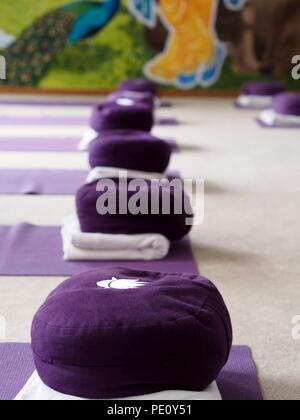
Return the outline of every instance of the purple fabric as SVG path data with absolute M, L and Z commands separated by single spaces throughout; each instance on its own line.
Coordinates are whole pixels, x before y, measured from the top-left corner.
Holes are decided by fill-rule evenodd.
M 45 125 L 70 126 L 68 125 L 77 126 L 86 126 L 88 123 L 88 117 L 82 116 L 84 117 L 72 116 L 68 117 L 64 116 L 24 116 L 26 117 L 18 116 L 0 116 L 0 126 L 3 125 L 7 126 L 8 125 L 25 125 L 23 126 L 32 125 L 41 125 L 41 126 Z
M 223 400 L 232 401 L 238 400 L 243 401 L 251 400 L 252 401 L 263 401 L 263 396 L 256 370 L 252 357 L 250 348 L 245 346 L 234 346 L 232 349 L 231 354 L 226 366 L 222 371 L 217 381 L 220 392 Z
M 283 94 L 276 95 L 273 100 L 273 108 L 276 113 L 281 114 L 295 116 L 300 116 L 300 94 L 294 93 L 281 93 Z
M 100 100 L 96 98 L 89 100 L 83 100 L 81 99 L 77 100 L 71 99 L 73 100 L 68 100 L 58 99 L 52 100 L 40 98 L 16 98 L 12 97 L 8 99 L 6 98 L 2 98 L 0 94 L 0 104 L 5 105 L 13 105 L 46 106 L 71 106 L 73 107 L 92 106 Z
M 186 223 L 187 218 L 191 218 L 192 212 L 188 196 L 184 194 L 182 186 L 174 188 L 170 186 L 153 186 L 151 181 L 144 181 L 144 185 L 130 188 L 130 179 L 126 184 L 120 179 L 109 180 L 114 183 L 113 187 L 107 186 L 107 182 L 100 188 L 97 181 L 92 183 L 83 185 L 78 191 L 76 197 L 76 204 L 77 212 L 82 232 L 93 233 L 116 234 L 139 234 L 154 233 L 163 235 L 170 240 L 177 240 L 181 239 L 190 232 L 192 225 Z M 119 211 L 121 207 L 120 196 L 127 204 L 138 192 L 140 202 L 147 206 L 145 209 L 146 213 L 132 214 L 125 209 L 123 212 Z M 104 202 L 105 210 L 110 212 L 104 214 L 100 214 L 98 204 L 102 197 Z M 168 211 L 163 211 L 161 203 L 166 203 L 168 199 L 170 203 Z M 154 204 L 156 205 L 157 213 L 152 210 Z M 112 202 L 115 208 L 108 208 Z
M 171 144 L 151 135 L 150 133 L 126 130 L 115 130 L 110 132 L 102 133 L 99 139 L 94 140 L 89 147 L 89 163 L 92 168 L 99 166 L 114 167 L 149 172 L 164 173 L 169 165 L 173 149 Z
M 250 349 L 245 346 L 233 346 L 228 362 L 217 379 L 218 384 L 223 400 L 238 401 L 261 401 L 263 398 L 262 393 L 251 354 Z M 35 370 L 31 348 L 30 344 L 26 344 L 7 343 L 5 344 L 0 344 L 0 401 L 8 401 L 13 400 L 21 390 Z
M 58 170 L 10 169 L 0 169 L 0 194 L 5 195 L 21 194 L 32 195 L 75 195 L 79 186 L 83 185 L 86 180 L 89 171 L 73 170 Z M 166 174 L 169 179 L 172 179 L 179 176 L 178 172 L 172 171 Z
M 60 233 L 60 227 L 48 227 L 36 226 L 24 223 L 13 226 L 0 226 L 0 235 L 1 239 L 0 248 L 0 275 L 15 276 L 68 276 L 81 273 L 88 270 L 116 265 L 116 262 L 67 262 L 63 260 L 62 241 Z M 197 268 L 194 260 L 189 241 L 187 239 L 173 243 L 169 254 L 167 258 L 161 261 L 138 262 L 120 262 L 119 265 L 145 270 L 155 270 L 163 272 L 178 272 L 197 273 Z
M 180 152 L 180 148 L 176 141 L 176 140 L 169 138 L 171 139 L 164 139 L 162 140 L 166 142 L 170 145 L 173 152 L 174 153 L 178 153 Z
M 156 122 L 156 124 L 160 125 L 171 126 L 175 126 L 179 125 L 179 123 L 178 119 L 169 117 L 164 117 L 166 118 L 159 118 Z
M 93 106 L 100 101 L 98 98 L 92 100 L 79 100 L 81 101 L 75 100 L 54 100 L 38 99 L 25 98 L 21 99 L 15 98 L 7 99 L 1 98 L 0 94 L 0 105 L 17 105 L 40 106 L 64 106 L 68 107 L 68 106 L 72 107 Z M 162 108 L 172 108 L 172 102 L 164 100 L 162 100 L 159 105 Z
M 135 104 L 131 106 L 123 106 L 113 102 L 101 103 L 101 106 L 107 110 L 100 110 L 100 104 L 94 104 L 91 125 L 97 132 L 103 129 L 127 128 L 135 130 L 150 131 L 153 125 L 179 125 L 177 118 L 159 118 L 154 121 L 154 115 L 153 108 L 143 102 Z M 59 115 L 51 116 L 9 116 L 0 116 L 0 126 L 15 125 L 57 125 L 88 126 L 90 121 L 88 117 L 84 116 L 63 116 Z
M 153 82 L 148 80 L 138 79 L 129 79 L 124 81 L 119 85 L 118 90 L 121 91 L 129 91 L 144 92 L 148 92 L 155 96 L 157 93 L 158 88 L 157 84 Z
M 47 139 L 18 138 L 0 139 L 0 151 L 4 151 L 11 152 L 9 151 L 40 152 L 81 152 L 78 148 L 80 137 L 76 138 L 45 138 Z M 168 142 L 171 146 L 174 152 L 179 152 L 178 145 L 174 139 L 165 139 L 164 141 Z
M 55 117 L 42 116 L 29 116 L 23 117 L 0 116 L 0 125 L 8 126 L 13 125 L 22 125 L 26 126 L 31 125 L 38 125 L 42 126 L 44 125 L 73 126 L 87 126 L 89 123 L 89 119 L 86 117 L 63 117 L 59 116 Z M 159 118 L 155 121 L 152 122 L 152 124 L 161 125 L 167 125 L 172 126 L 179 125 L 179 121 L 175 118 L 171 118 L 168 117 L 164 118 Z M 150 126 L 150 121 L 146 125 L 145 119 L 143 124 L 140 122 L 136 124 L 134 123 L 131 124 L 133 129 L 141 129 Z M 143 131 L 150 131 L 151 128 Z M 150 109 L 147 107 L 148 111 Z M 139 116 L 139 112 L 137 115 Z
M 43 139 L 37 138 L 7 138 L 9 139 L 0 138 L 0 151 L 4 151 L 8 152 L 12 151 L 33 152 L 79 152 L 78 146 L 80 139 L 79 137 L 77 138 L 47 138 Z
M 78 170 L 65 170 L 17 169 L 0 169 L 0 195 L 71 195 L 75 195 L 79 186 L 83 185 L 88 175 L 88 171 Z M 169 171 L 166 175 L 170 180 L 179 176 L 178 172 L 174 171 Z
M 42 381 L 51 388 L 62 393 L 89 399 L 105 399 L 122 398 L 158 392 L 171 389 L 184 389 L 199 391 L 206 389 L 218 376 L 228 360 L 232 344 L 232 328 L 229 313 L 221 295 L 210 281 L 197 275 L 177 273 L 163 273 L 114 267 L 89 271 L 72 277 L 61 284 L 52 292 L 34 316 L 31 332 L 33 353 L 36 368 Z M 142 287 L 119 290 L 113 286 L 127 279 L 135 279 L 141 283 Z M 100 282 L 105 282 L 104 287 L 99 287 Z
M 75 170 L 55 170 L 9 169 L 0 169 L 0 194 L 10 194 L 55 195 L 75 195 L 78 188 L 80 186 L 85 182 L 87 175 L 87 171 Z
M 242 89 L 242 94 L 247 95 L 269 96 L 273 96 L 279 93 L 286 91 L 286 87 L 285 86 L 282 82 L 274 81 L 267 82 L 263 81 L 256 81 L 252 82 L 249 82 L 244 85 Z
M 0 401 L 6 401 L 13 400 L 21 390 L 35 370 L 30 343 L 29 344 L 0 343 Z
M 136 130 L 150 132 L 154 124 L 154 114 L 152 108 L 143 104 L 137 104 L 130 106 L 121 106 L 115 103 L 106 104 L 104 103 L 100 103 L 93 108 L 90 124 L 93 129 L 97 132 L 101 132 L 107 130 L 125 129 L 132 130 Z

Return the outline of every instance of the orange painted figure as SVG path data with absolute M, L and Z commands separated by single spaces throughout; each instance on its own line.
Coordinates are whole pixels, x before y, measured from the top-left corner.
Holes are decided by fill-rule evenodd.
M 169 31 L 168 39 L 164 51 L 145 65 L 145 73 L 149 78 L 164 84 L 172 84 L 182 88 L 190 88 L 197 85 L 208 87 L 217 81 L 221 73 L 226 53 L 225 47 L 219 40 L 215 31 L 217 9 L 221 0 L 129 0 L 129 7 L 132 13 L 144 24 L 154 28 L 157 13 Z M 243 8 L 247 0 L 223 0 L 226 7 L 232 10 L 239 10 Z
M 146 70 L 150 77 L 156 79 L 167 82 L 176 82 L 181 75 L 189 75 L 195 73 L 199 67 L 208 65 L 212 61 L 215 50 L 215 35 L 213 26 L 214 22 L 216 4 L 215 0 L 161 0 L 159 3 L 161 14 L 170 30 L 168 42 L 165 51 L 148 64 Z

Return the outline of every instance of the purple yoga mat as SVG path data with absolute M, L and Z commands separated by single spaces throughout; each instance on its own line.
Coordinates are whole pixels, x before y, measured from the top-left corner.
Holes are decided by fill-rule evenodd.
M 89 100 L 73 100 L 75 99 L 68 100 L 58 99 L 52 100 L 41 98 L 9 98 L 11 99 L 5 98 L 0 97 L 0 105 L 15 105 L 20 106 L 24 105 L 33 106 L 69 106 L 73 107 L 92 106 L 98 103 L 102 98 L 96 98 Z
M 245 346 L 234 346 L 227 364 L 220 375 L 217 381 L 223 400 L 241 401 L 252 400 L 263 400 L 261 389 L 258 380 L 253 360 L 252 359 L 250 349 Z M 0 400 L 4 401 L 13 400 L 21 390 L 34 371 L 34 366 L 30 344 L 14 344 L 9 343 L 5 344 L 0 344 Z
M 88 171 L 78 170 L 63 170 L 21 169 L 0 169 L 0 195 L 75 195 L 78 189 L 86 182 Z M 169 171 L 167 174 L 169 179 L 177 178 L 181 175 L 176 171 Z
M 84 126 L 88 124 L 90 118 L 83 116 L 84 117 L 74 116 L 67 117 L 65 116 L 28 116 L 24 117 L 20 116 L 0 116 L 0 126 L 16 126 L 20 125 L 25 126 L 29 125 L 40 126 L 48 125 L 51 126 L 57 126 L 61 125 L 66 126 Z
M 21 125 L 26 126 L 28 125 L 43 126 L 47 125 L 52 126 L 88 126 L 90 118 L 85 116 L 81 117 L 76 116 L 70 117 L 62 116 L 28 116 L 24 117 L 20 116 L 0 116 L 0 126 L 12 126 Z M 180 124 L 176 118 L 158 118 L 156 121 L 156 125 L 170 125 L 174 126 Z
M 84 184 L 87 177 L 87 171 L 75 170 L 44 170 L 20 169 L 0 169 L 0 194 L 11 194 L 46 195 L 74 195 L 80 186 Z
M 256 118 L 256 122 L 259 123 L 257 124 L 263 128 L 276 129 L 282 129 L 293 130 L 291 129 L 299 130 L 300 128 L 300 124 L 298 125 L 293 125 L 289 126 L 284 124 L 279 124 L 273 125 L 271 126 L 262 121 L 260 118 Z
M 78 146 L 81 138 L 56 138 L 42 139 L 18 138 L 0 139 L 0 151 L 9 152 L 81 152 L 78 148 Z M 173 149 L 174 153 L 178 153 L 179 151 L 178 145 L 174 139 L 165 139 L 165 141 L 169 142 Z
M 68 106 L 73 107 L 92 106 L 98 103 L 102 98 L 96 98 L 89 100 L 51 100 L 43 99 L 17 98 L 5 99 L 0 97 L 0 105 L 17 105 L 40 106 Z M 159 107 L 162 108 L 172 108 L 172 102 L 161 100 Z
M 120 261 L 86 262 L 67 262 L 63 260 L 62 243 L 60 232 L 60 227 L 53 227 L 37 226 L 25 223 L 12 226 L 0 226 L 0 275 L 13 276 L 69 276 L 73 274 L 78 274 L 96 268 L 120 265 L 121 266 L 145 270 L 167 272 L 176 272 L 197 273 L 197 268 L 188 239 L 173 243 L 169 254 L 163 261 Z
M 9 152 L 79 152 L 78 146 L 80 139 L 78 138 L 69 138 L 45 139 L 15 138 L 10 138 L 8 139 L 0 139 L 0 151 Z
M 169 117 L 165 117 L 167 118 L 159 118 L 156 122 L 157 125 L 176 126 L 180 124 L 179 123 L 178 119 Z

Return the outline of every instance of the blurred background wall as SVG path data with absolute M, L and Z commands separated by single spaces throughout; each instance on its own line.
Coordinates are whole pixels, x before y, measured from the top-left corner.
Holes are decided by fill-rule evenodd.
M 0 24 L 0 54 L 5 57 L 7 65 L 7 79 L 0 81 L 0 90 L 9 87 L 29 87 L 53 89 L 88 90 L 114 89 L 119 82 L 125 78 L 145 77 L 157 81 L 166 89 L 198 91 L 198 90 L 231 91 L 238 90 L 243 82 L 250 79 L 282 79 L 293 89 L 299 89 L 300 82 L 291 78 L 293 56 L 300 54 L 300 0 L 113 0 L 81 1 L 70 3 L 66 0 L 10 0 L 1 3 Z

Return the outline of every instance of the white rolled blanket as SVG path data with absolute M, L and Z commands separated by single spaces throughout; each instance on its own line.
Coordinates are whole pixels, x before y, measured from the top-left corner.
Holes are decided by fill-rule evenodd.
M 142 179 L 151 181 L 152 180 L 157 180 L 161 181 L 166 180 L 168 183 L 167 175 L 163 174 L 148 172 L 144 172 L 132 170 L 110 167 L 96 167 L 90 171 L 87 177 L 86 183 L 91 183 L 99 180 L 109 178 L 107 179 L 112 179 L 116 178 L 118 179 L 126 177 L 128 179 Z
M 168 255 L 170 247 L 170 243 L 167 238 L 159 234 L 120 235 L 96 233 L 82 233 L 77 216 L 73 215 L 65 219 L 61 232 L 63 241 L 64 260 L 69 261 L 99 261 L 103 260 L 112 261 L 128 260 L 135 261 L 142 260 L 146 261 L 163 259 Z
M 243 108 L 258 109 L 266 109 L 271 107 L 273 102 L 273 96 L 252 95 L 240 95 L 236 101 L 237 105 Z
M 271 127 L 274 126 L 279 126 L 294 127 L 292 126 L 299 127 L 300 125 L 300 116 L 292 115 L 279 114 L 277 113 L 273 110 L 268 110 L 264 111 L 260 114 L 259 119 L 261 121 L 265 124 Z
M 24 387 L 16 397 L 15 400 L 20 401 L 51 401 L 58 400 L 62 401 L 66 400 L 68 401 L 75 400 L 79 401 L 84 399 L 60 393 L 46 386 L 42 381 L 36 371 L 35 371 Z M 214 381 L 206 390 L 201 392 L 185 391 L 166 391 L 140 396 L 121 399 L 115 399 L 118 400 L 158 400 L 162 401 L 167 400 L 179 401 L 188 400 L 213 400 L 218 401 L 222 400 L 217 384 Z

